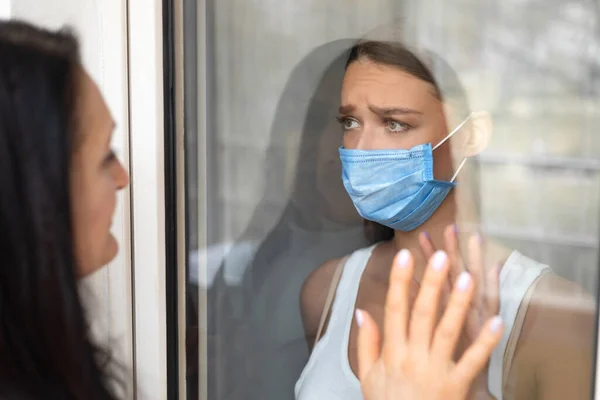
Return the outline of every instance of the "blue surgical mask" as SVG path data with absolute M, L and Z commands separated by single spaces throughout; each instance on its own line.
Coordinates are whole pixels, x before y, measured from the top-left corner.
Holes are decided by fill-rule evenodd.
M 455 185 L 456 177 L 466 162 L 466 158 L 462 160 L 450 182 L 435 180 L 433 176 L 433 157 L 432 152 L 463 127 L 471 116 L 469 116 L 433 148 L 431 143 L 418 145 L 410 149 L 363 150 L 339 148 L 339 152 L 342 165 L 342 177 L 343 183 L 361 217 L 400 231 L 410 231 L 416 229 L 431 217 Z

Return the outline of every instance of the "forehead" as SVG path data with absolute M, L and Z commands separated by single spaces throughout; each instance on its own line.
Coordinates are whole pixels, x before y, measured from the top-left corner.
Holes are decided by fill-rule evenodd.
M 107 140 L 107 136 L 109 137 L 113 129 L 114 122 L 106 103 L 98 87 L 91 77 L 81 68 L 78 73 L 77 82 L 75 113 L 77 131 L 86 137 L 82 139 L 93 138 L 100 140 Z
M 77 75 L 77 97 L 76 102 L 79 113 L 84 115 L 89 118 L 101 120 L 107 118 L 112 119 L 110 113 L 98 86 L 83 68 L 79 68 Z
M 342 104 L 355 104 L 368 103 L 383 107 L 388 106 L 399 106 L 421 108 L 440 102 L 436 95 L 433 85 L 403 71 L 396 67 L 377 64 L 368 60 L 362 60 L 351 63 L 344 77 L 342 88 Z
M 98 87 L 94 81 L 81 66 L 76 73 L 76 86 L 75 90 L 76 96 L 75 100 L 74 119 L 75 139 L 78 144 L 76 148 L 83 151 L 94 151 L 94 153 L 106 152 L 106 148 L 110 146 L 111 139 L 114 128 L 114 121 Z

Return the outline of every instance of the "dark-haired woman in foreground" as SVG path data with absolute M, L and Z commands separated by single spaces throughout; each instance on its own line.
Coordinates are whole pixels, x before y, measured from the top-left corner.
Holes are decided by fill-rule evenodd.
M 118 245 L 110 230 L 118 191 L 128 185 L 128 175 L 110 147 L 114 122 L 97 86 L 81 66 L 77 41 L 71 34 L 44 31 L 19 22 L 0 22 L 0 255 L 0 399 L 114 399 L 119 380 L 109 370 L 110 357 L 92 342 L 83 306 L 77 288 L 77 281 L 110 262 L 117 255 Z

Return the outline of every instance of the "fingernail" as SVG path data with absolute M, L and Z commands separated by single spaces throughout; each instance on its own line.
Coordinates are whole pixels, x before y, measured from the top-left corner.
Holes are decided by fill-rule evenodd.
M 471 281 L 471 277 L 469 273 L 465 271 L 460 274 L 457 280 L 457 281 L 456 285 L 459 290 L 464 291 L 469 287 Z
M 483 244 L 483 238 L 481 234 L 479 233 L 477 233 L 476 236 L 477 240 L 480 245 Z
M 431 239 L 429 234 L 428 233 L 428 232 L 423 231 L 422 234 L 427 240 L 430 240 Z
M 408 263 L 410 256 L 410 252 L 406 249 L 404 249 L 399 252 L 398 258 L 397 265 L 400 268 L 405 268 L 408 264 Z
M 501 328 L 503 324 L 503 321 L 501 317 L 499 316 L 495 316 L 492 320 L 489 327 L 490 331 L 494 333 L 498 332 Z
M 443 251 L 437 251 L 433 256 L 432 268 L 437 271 L 441 270 L 444 266 L 446 262 L 447 256 L 445 252 Z
M 453 232 L 456 234 L 458 234 L 458 228 L 456 224 L 453 224 L 452 227 Z
M 358 326 L 361 327 L 362 327 L 364 320 L 364 316 L 362 310 L 358 309 L 356 309 L 355 314 L 355 318 Z

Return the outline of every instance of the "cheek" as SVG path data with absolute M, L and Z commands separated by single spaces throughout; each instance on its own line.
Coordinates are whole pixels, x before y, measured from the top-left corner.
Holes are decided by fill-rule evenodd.
M 112 241 L 112 236 L 110 231 L 116 206 L 116 194 L 117 190 L 112 180 L 106 179 L 98 195 L 95 209 L 94 222 L 93 224 L 96 229 L 95 235 L 101 243 L 103 238 L 105 244 L 107 240 Z
M 351 136 L 347 134 L 343 136 L 343 147 L 347 149 L 352 149 L 356 147 L 356 140 L 352 140 Z
M 109 176 L 102 176 L 93 192 L 94 195 L 90 203 L 91 204 L 90 211 L 91 226 L 93 226 L 95 231 L 94 234 L 98 235 L 103 233 L 107 235 L 107 226 L 110 228 L 114 211 L 116 204 L 116 188 Z
M 452 156 L 450 150 L 450 146 L 446 143 L 433 152 L 434 168 L 434 178 L 445 181 L 449 181 L 454 174 L 454 169 Z
M 85 210 L 79 219 L 79 241 L 84 247 L 79 246 L 79 264 L 80 268 L 79 275 L 84 276 L 90 274 L 111 261 L 116 256 L 117 246 L 116 242 L 110 231 L 114 212 L 116 205 L 116 189 L 114 183 L 108 178 L 103 176 L 96 180 L 96 184 L 87 193 L 87 200 Z

